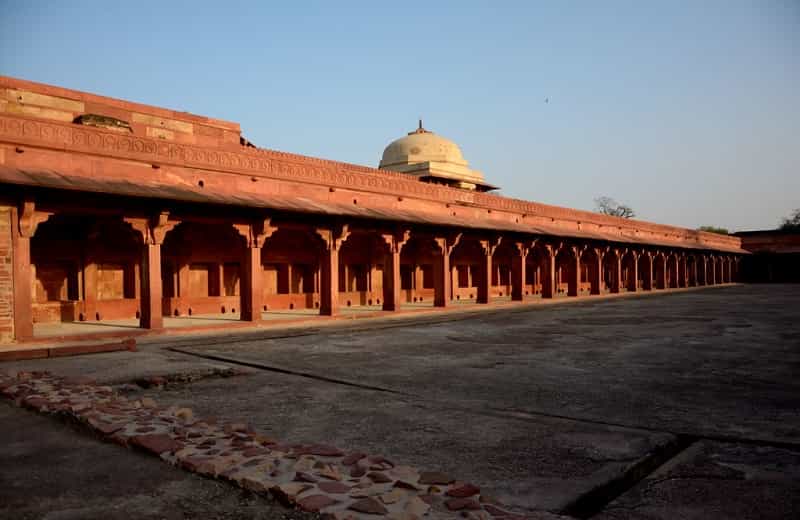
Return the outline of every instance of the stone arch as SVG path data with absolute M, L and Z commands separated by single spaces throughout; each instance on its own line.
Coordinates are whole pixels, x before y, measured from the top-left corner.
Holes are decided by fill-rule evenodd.
M 452 299 L 459 300 L 470 300 L 477 299 L 480 286 L 484 281 L 484 274 L 481 269 L 484 253 L 479 237 L 464 235 L 452 251 L 450 259 Z
M 440 255 L 439 248 L 432 236 L 412 233 L 411 237 L 403 247 L 400 254 L 401 270 L 401 298 L 408 303 L 432 304 L 435 296 L 435 274 Z M 451 295 L 447 295 L 448 301 Z
M 229 223 L 184 221 L 166 234 L 161 250 L 163 299 L 165 314 L 172 316 L 189 316 L 203 314 L 237 314 L 242 308 L 244 261 L 247 244 L 245 238 Z
M 628 249 L 623 255 L 621 259 L 621 284 L 627 291 L 634 292 L 640 287 L 638 268 L 638 259 L 639 253 L 633 249 Z
M 653 286 L 653 265 L 652 267 L 653 258 L 651 253 L 647 251 L 644 251 L 639 254 L 638 261 L 638 272 L 639 284 L 643 290 L 652 290 Z
M 677 288 L 679 285 L 678 274 L 678 256 L 676 252 L 671 252 L 666 255 L 666 270 L 667 282 L 666 286 L 669 288 Z
M 581 281 L 582 285 L 588 282 L 589 288 L 589 293 L 593 295 L 597 295 L 601 294 L 602 276 L 602 255 L 599 248 L 590 246 L 583 250 L 581 256 Z
M 526 268 L 523 295 L 526 296 L 532 295 L 541 297 L 543 288 L 543 282 L 545 274 L 547 256 L 542 244 L 538 243 L 531 248 L 526 258 Z
M 698 279 L 697 260 L 696 255 L 691 253 L 686 255 L 687 284 L 690 287 L 694 287 L 698 285 Z
M 577 296 L 579 293 L 580 277 L 579 258 L 580 253 L 577 246 L 569 245 L 565 245 L 558 249 L 556 256 L 556 282 L 557 292 L 561 294 L 565 293 L 570 296 Z
M 662 290 L 667 288 L 667 255 L 663 252 L 658 252 L 654 254 L 653 262 L 654 266 L 654 272 L 656 283 L 656 288 Z
M 58 214 L 39 224 L 31 240 L 31 291 L 34 323 L 109 320 L 138 318 L 140 314 L 139 293 L 141 278 L 142 238 L 121 217 L 71 214 Z
M 384 299 L 383 288 L 385 258 L 388 251 L 386 242 L 377 232 L 352 229 L 350 235 L 342 245 L 339 254 L 339 268 L 338 279 L 340 304 L 345 307 L 381 305 Z
M 610 247 L 604 252 L 603 259 L 602 273 L 604 283 L 602 287 L 608 292 L 616 293 L 621 290 L 621 282 L 620 253 L 615 247 Z
M 512 273 L 513 257 L 518 254 L 514 241 L 509 239 L 504 239 L 497 246 L 492 255 L 492 268 L 490 288 L 490 292 L 493 297 L 507 297 L 511 295 L 512 287 Z
M 266 311 L 320 308 L 320 254 L 323 247 L 321 238 L 309 229 L 280 227 L 266 240 L 261 252 L 261 260 L 264 272 L 262 287 L 263 294 L 261 311 Z

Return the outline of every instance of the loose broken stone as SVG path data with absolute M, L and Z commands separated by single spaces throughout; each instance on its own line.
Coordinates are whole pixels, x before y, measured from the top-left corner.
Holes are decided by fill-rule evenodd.
M 332 505 L 338 503 L 338 501 L 325 495 L 318 494 L 316 495 L 311 495 L 303 498 L 298 501 L 298 506 L 302 509 L 309 512 L 317 512 L 324 508 Z
M 360 452 L 357 452 L 346 455 L 342 460 L 341 463 L 346 466 L 350 466 L 356 463 L 360 460 L 367 456 L 365 454 Z
M 304 472 L 296 472 L 295 474 L 294 481 L 299 482 L 303 482 L 314 483 L 318 482 L 319 479 L 312 475 L 308 473 Z
M 379 472 L 370 472 L 366 475 L 369 479 L 376 483 L 386 483 L 393 482 L 391 478 L 384 474 Z
M 481 489 L 471 484 L 468 483 L 449 489 L 446 493 L 447 496 L 458 498 L 464 498 L 479 494 Z
M 350 505 L 349 509 L 366 514 L 383 515 L 387 513 L 388 511 L 382 504 L 373 498 L 368 497 L 357 501 Z
M 297 496 L 307 490 L 312 488 L 312 486 L 305 483 L 292 482 L 290 483 L 285 483 L 275 487 L 270 490 L 276 498 L 286 505 L 291 506 L 296 500 Z
M 317 487 L 321 490 L 327 493 L 334 494 L 344 494 L 348 493 L 351 489 L 351 487 L 347 485 L 340 482 L 332 481 L 322 481 L 317 484 Z

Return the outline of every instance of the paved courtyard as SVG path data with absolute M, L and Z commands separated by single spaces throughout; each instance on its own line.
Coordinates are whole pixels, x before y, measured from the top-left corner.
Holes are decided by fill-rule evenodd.
M 138 352 L 2 364 L 1 368 L 48 370 L 60 375 L 86 375 L 118 385 L 161 374 L 177 381 L 162 388 L 127 389 L 132 395 L 152 397 L 160 404 L 188 406 L 198 415 L 251 424 L 258 431 L 293 442 L 324 442 L 346 449 L 377 453 L 404 464 L 445 472 L 475 484 L 507 504 L 531 510 L 546 510 L 578 517 L 613 518 L 791 518 L 800 511 L 800 291 L 797 285 L 752 285 L 487 312 L 464 319 L 406 322 L 397 320 L 343 325 L 327 329 L 243 336 L 231 334 L 157 339 L 141 345 Z M 213 374 L 232 367 L 246 372 L 236 377 L 209 377 L 189 382 L 180 374 Z

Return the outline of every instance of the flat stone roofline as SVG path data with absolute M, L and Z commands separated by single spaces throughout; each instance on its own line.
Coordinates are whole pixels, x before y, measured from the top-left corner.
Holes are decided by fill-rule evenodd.
M 608 216 L 596 213 L 424 183 L 406 174 L 284 152 L 241 146 L 238 140 L 238 125 L 138 104 L 0 76 L 0 88 L 4 89 L 6 98 L 0 100 L 0 142 L 52 150 L 70 154 L 86 154 L 129 162 L 140 161 L 155 168 L 169 165 L 208 176 L 207 171 L 258 178 L 279 179 L 295 183 L 344 188 L 358 192 L 441 203 L 439 224 L 450 225 L 462 219 L 450 209 L 469 208 L 485 211 L 488 229 L 499 228 L 492 212 L 504 214 L 509 225 L 500 229 L 527 228 L 526 224 L 555 229 L 560 236 L 582 236 L 627 242 L 665 244 L 681 247 L 716 249 L 742 253 L 740 238 L 636 220 Z M 142 113 L 181 116 L 185 121 L 197 120 L 199 126 L 192 126 L 192 132 L 181 132 L 179 126 L 166 137 L 155 132 L 126 134 L 106 129 L 80 125 L 53 116 L 47 110 L 73 109 L 73 113 L 80 107 L 59 105 L 63 100 L 46 98 L 71 95 L 67 101 L 102 102 L 106 105 L 140 109 Z M 4 182 L 27 184 L 41 167 L 31 168 L 23 158 L 0 152 L 0 164 L 18 173 Z M 236 129 L 236 143 L 201 135 L 200 128 L 210 121 Z M 27 107 L 8 99 L 10 91 L 24 87 L 46 99 L 31 98 L 33 102 L 52 107 L 35 106 L 36 110 L 20 110 Z M 253 198 L 260 198 L 256 190 L 242 184 L 236 190 L 227 185 L 231 202 L 239 201 L 248 205 Z M 72 174 L 63 166 L 74 159 L 65 158 L 52 160 L 46 169 L 65 180 Z M 92 182 L 102 182 L 110 168 L 97 168 L 90 175 Z M 173 187 L 192 191 L 195 181 L 184 182 L 172 177 Z M 170 198 L 169 183 L 162 174 L 160 186 L 164 188 L 163 198 Z M 143 183 L 145 170 L 141 168 L 128 182 Z M 311 202 L 326 202 L 329 197 L 324 194 Z M 384 204 L 374 208 L 386 214 Z M 256 207 L 271 207 L 265 203 Z M 149 123 L 169 122 L 154 120 Z

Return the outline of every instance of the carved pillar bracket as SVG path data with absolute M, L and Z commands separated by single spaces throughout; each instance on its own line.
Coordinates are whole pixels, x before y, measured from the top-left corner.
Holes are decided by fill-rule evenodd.
M 267 239 L 273 235 L 278 229 L 278 227 L 271 225 L 271 218 L 263 218 L 252 222 L 244 224 L 234 224 L 233 226 L 241 236 L 245 238 L 248 247 L 262 248 Z
M 46 222 L 53 214 L 52 212 L 44 212 L 36 209 L 34 200 L 26 199 L 20 203 L 18 211 L 18 226 L 19 236 L 30 239 L 34 236 L 39 224 Z
M 324 248 L 329 251 L 338 251 L 347 239 L 351 233 L 348 224 L 337 224 L 330 227 L 319 227 L 314 230 L 318 237 L 322 240 Z
M 400 253 L 403 247 L 408 241 L 410 239 L 411 233 L 409 229 L 399 229 L 392 232 L 382 233 L 381 236 L 388 247 L 390 253 Z

